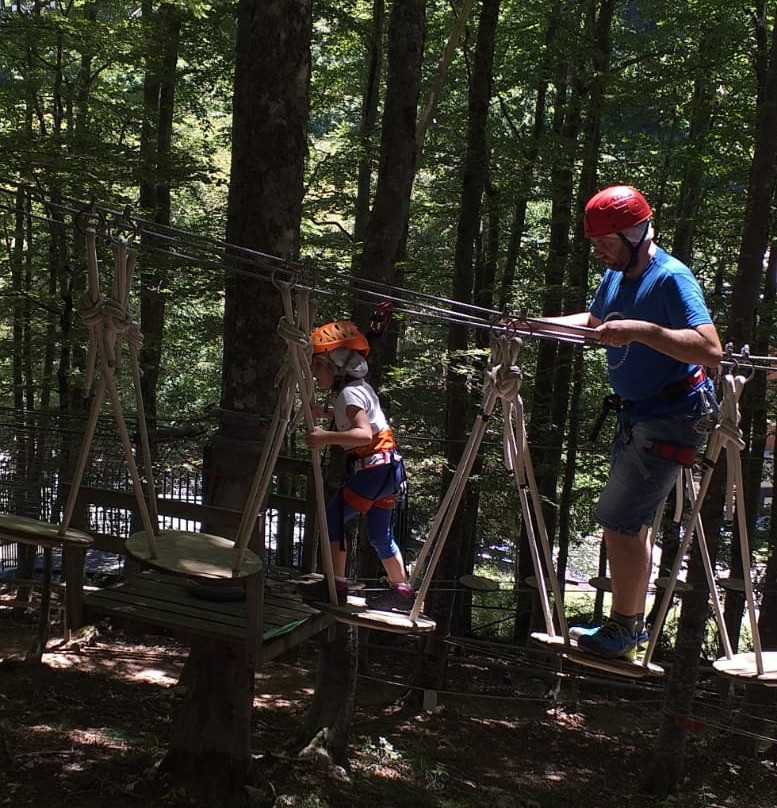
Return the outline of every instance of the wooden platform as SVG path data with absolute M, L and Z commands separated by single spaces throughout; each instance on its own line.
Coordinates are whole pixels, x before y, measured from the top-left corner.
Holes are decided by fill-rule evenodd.
M 86 548 L 91 547 L 94 540 L 90 534 L 73 528 L 69 528 L 61 534 L 59 525 L 25 517 L 8 514 L 0 514 L 0 539 L 45 547 L 55 547 L 74 546 Z
M 94 620 L 105 617 L 154 627 L 174 636 L 186 639 L 196 636 L 245 643 L 248 620 L 246 601 L 229 602 L 208 600 L 194 596 L 187 591 L 187 579 L 153 570 L 147 570 L 114 585 L 85 595 L 84 602 L 87 618 Z M 303 603 L 297 594 L 266 588 L 262 611 L 261 658 L 266 661 L 301 643 L 330 626 L 334 619 Z
M 82 597 L 81 592 L 83 585 L 86 550 L 93 545 L 93 538 L 89 533 L 70 527 L 60 533 L 60 525 L 11 514 L 0 514 L 0 541 L 15 542 L 30 546 L 62 549 L 62 578 L 66 584 L 65 603 L 64 636 L 69 639 L 71 630 L 80 627 L 83 623 Z M 44 593 L 44 600 L 48 598 L 50 587 L 50 581 L 47 585 L 49 591 Z
M 761 655 L 763 672 L 760 676 L 757 669 L 756 658 L 754 652 L 735 654 L 730 659 L 722 658 L 717 660 L 713 663 L 713 667 L 717 673 L 730 678 L 739 679 L 744 683 L 759 684 L 770 687 L 777 687 L 777 651 L 764 651 Z
M 585 667 L 632 678 L 642 678 L 650 676 L 661 676 L 665 673 L 660 666 L 651 663 L 646 666 L 637 658 L 634 662 L 621 658 L 609 659 L 592 654 L 578 648 L 574 638 L 565 643 L 562 637 L 549 635 L 544 633 L 532 633 L 531 640 L 559 654 L 570 661 Z
M 337 621 L 362 628 L 366 628 L 401 634 L 429 633 L 436 629 L 436 622 L 421 613 L 415 621 L 410 619 L 409 613 L 391 610 L 370 609 L 362 598 L 349 595 L 347 605 L 337 606 L 327 603 L 316 603 L 315 607 L 328 614 L 332 615 Z
M 261 571 L 262 561 L 252 552 L 247 549 L 239 571 L 232 571 L 235 560 L 235 543 L 231 540 L 206 533 L 176 530 L 161 530 L 154 538 L 157 554 L 152 556 L 150 543 L 144 530 L 131 535 L 125 545 L 128 554 L 152 568 L 173 574 L 206 579 L 214 584 L 220 582 L 229 584 L 239 579 L 256 575 Z

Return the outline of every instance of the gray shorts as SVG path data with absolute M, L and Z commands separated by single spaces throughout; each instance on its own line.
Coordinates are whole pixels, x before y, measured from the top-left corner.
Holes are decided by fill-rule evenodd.
M 654 442 L 658 441 L 676 446 L 699 448 L 706 440 L 708 433 L 698 429 L 700 419 L 693 415 L 684 414 L 643 421 L 619 431 L 613 442 L 610 473 L 594 512 L 594 518 L 602 526 L 628 536 L 637 536 L 643 525 L 651 525 L 657 509 L 671 490 L 681 469 L 677 462 L 659 457 L 651 451 Z

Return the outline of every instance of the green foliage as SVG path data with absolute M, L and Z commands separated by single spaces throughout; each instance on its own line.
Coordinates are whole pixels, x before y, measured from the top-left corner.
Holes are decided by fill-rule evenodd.
M 655 207 L 659 240 L 669 248 L 678 230 L 678 211 L 689 165 L 700 168 L 692 263 L 719 323 L 725 325 L 737 266 L 756 116 L 758 45 L 748 9 L 724 0 L 696 0 L 681 4 L 660 0 L 616 4 L 601 120 L 585 105 L 593 83 L 591 21 L 577 17 L 574 8 L 535 0 L 502 0 L 488 128 L 490 207 L 481 209 L 482 239 L 497 225 L 496 284 L 506 268 L 508 243 L 518 202 L 527 202 L 508 309 L 539 315 L 544 302 L 550 228 L 559 207 L 553 177 L 566 158 L 577 189 L 587 131 L 599 126 L 597 185 L 623 180 L 641 186 Z M 147 177 L 139 151 L 146 113 L 143 94 L 156 16 L 144 20 L 136 5 L 112 1 L 0 11 L 0 177 L 5 187 L 22 178 L 44 196 L 138 207 L 140 181 L 170 182 L 172 227 L 202 236 L 222 238 L 226 229 L 235 23 L 233 3 L 177 2 L 181 25 L 170 163 L 158 177 Z M 301 250 L 320 271 L 319 319 L 347 316 L 352 307 L 343 278 L 361 248 L 353 234 L 359 164 L 368 157 L 374 183 L 380 144 L 380 122 L 366 133 L 362 126 L 373 3 L 327 0 L 314 6 L 309 142 Z M 447 324 L 399 312 L 398 365 L 386 370 L 381 391 L 411 472 L 411 537 L 421 543 L 438 503 L 446 448 L 445 377 L 452 366 L 466 372 L 469 407 L 473 415 L 482 397 L 483 353 L 447 354 Z M 477 3 L 449 67 L 419 159 L 398 286 L 443 299 L 451 297 L 467 129 L 469 84 L 477 32 Z M 82 246 L 75 237 L 64 246 L 65 266 L 50 263 L 57 234 L 41 204 L 34 205 L 22 251 L 26 281 L 21 290 L 11 280 L 17 221 L 8 200 L 0 215 L 4 248 L 0 253 L 0 402 L 14 400 L 12 312 L 21 301 L 28 307 L 30 371 L 39 397 L 43 389 L 57 391 L 57 366 L 45 352 L 53 346 L 78 349 L 85 337 L 79 327 L 63 341 L 60 322 L 68 292 L 83 289 Z M 223 271 L 171 256 L 160 264 L 166 313 L 158 396 L 160 413 L 172 419 L 193 417 L 220 400 Z M 503 469 L 498 411 L 482 447 L 482 466 L 471 482 L 481 498 L 478 559 L 493 575 L 511 574 L 522 519 L 510 478 Z M 604 479 L 611 421 L 593 446 L 584 442 L 608 390 L 603 353 L 585 348 L 585 359 L 571 523 L 573 564 L 582 571 L 585 537 L 595 531 L 590 512 Z M 427 35 L 420 106 L 425 104 L 456 16 L 451 4 L 430 3 L 427 12 Z M 521 350 L 522 395 L 531 416 L 538 344 L 528 339 Z M 575 89 L 582 100 L 580 134 L 567 143 L 563 125 Z M 592 267 L 583 296 L 590 297 L 600 276 Z M 571 208 L 567 235 L 575 237 L 577 201 Z M 708 109 L 709 124 L 697 131 L 697 118 Z M 770 530 L 763 521 L 756 542 L 766 541 Z M 77 378 L 80 355 L 65 370 Z M 141 254 L 140 268 L 150 266 L 150 256 Z M 537 120 L 537 100 L 546 102 Z

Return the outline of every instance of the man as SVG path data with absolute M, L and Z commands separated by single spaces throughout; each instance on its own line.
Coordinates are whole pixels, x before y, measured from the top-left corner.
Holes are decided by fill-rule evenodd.
M 594 328 L 602 345 L 606 346 L 609 381 L 620 399 L 619 424 L 612 451 L 610 475 L 593 514 L 602 526 L 612 580 L 612 606 L 610 618 L 603 626 L 577 634 L 578 647 L 607 658 L 632 657 L 638 643 L 644 640 L 644 605 L 653 560 L 648 530 L 657 508 L 674 485 L 680 466 L 690 466 L 718 411 L 712 386 L 703 368 L 717 366 L 723 352 L 700 287 L 688 268 L 653 242 L 652 211 L 643 195 L 631 186 L 612 186 L 599 191 L 586 203 L 583 232 L 607 267 L 588 311 L 549 320 Z

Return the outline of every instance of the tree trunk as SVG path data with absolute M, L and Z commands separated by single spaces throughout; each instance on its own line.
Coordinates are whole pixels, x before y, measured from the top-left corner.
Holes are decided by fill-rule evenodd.
M 310 0 L 240 0 L 238 10 L 233 117 L 233 150 L 226 236 L 228 243 L 279 256 L 293 255 L 298 247 L 306 141 L 310 63 L 311 9 Z M 275 333 L 283 305 L 269 283 L 228 270 L 225 283 L 224 348 L 219 432 L 205 452 L 206 503 L 241 510 L 247 497 L 267 423 L 276 403 L 273 382 L 285 348 Z M 240 649 L 219 642 L 195 641 L 186 667 L 191 689 L 176 719 L 176 730 L 163 766 L 175 782 L 203 804 L 222 807 L 245 799 L 244 789 L 250 761 L 251 715 L 254 673 L 250 657 Z M 222 525 L 210 523 L 204 530 L 229 535 Z
M 771 209 L 777 177 L 777 24 L 773 23 L 771 44 L 768 60 L 759 77 L 760 86 L 755 148 L 750 173 L 747 203 L 737 273 L 732 293 L 729 329 L 726 339 L 737 350 L 746 345 L 753 345 L 760 298 L 764 290 L 764 258 L 767 249 L 771 224 Z M 757 500 L 760 487 L 760 467 L 762 463 L 764 442 L 762 436 L 754 441 L 751 439 L 742 456 L 746 490 L 744 496 L 752 501 L 748 509 L 748 527 L 754 526 L 753 500 Z M 747 387 L 740 403 L 742 422 L 746 427 L 763 423 L 765 383 L 761 380 Z M 732 641 L 739 636 L 745 599 L 742 594 L 726 593 L 726 620 L 731 629 Z M 732 576 L 742 577 L 738 527 L 734 534 L 738 545 L 732 549 Z M 756 451 L 761 453 L 759 457 L 753 457 Z
M 727 338 L 739 346 L 752 341 L 753 326 L 763 270 L 763 259 L 768 241 L 770 208 L 777 168 L 777 26 L 774 26 L 764 90 L 759 96 L 758 121 L 738 270 L 733 291 L 729 333 Z M 658 796 L 666 796 L 679 785 L 684 765 L 686 731 L 673 717 L 690 714 L 696 681 L 699 653 L 703 639 L 702 627 L 707 615 L 707 600 L 695 593 L 685 595 L 679 624 L 675 663 L 667 686 L 664 724 L 658 741 L 655 763 L 645 787 Z M 706 497 L 703 515 L 713 563 L 717 554 L 725 486 L 724 472 L 725 458 L 721 456 Z M 692 581 L 689 567 L 689 581 L 696 587 L 705 588 L 697 573 Z
M 502 274 L 498 303 L 500 309 L 508 305 L 512 296 L 516 268 L 524 230 L 528 203 L 531 196 L 541 142 L 545 129 L 545 122 L 549 76 L 553 59 L 553 44 L 558 28 L 559 6 L 551 4 L 544 40 L 546 57 L 541 69 L 535 92 L 532 131 L 521 148 L 520 166 L 515 184 L 517 196 L 514 203 L 511 227 Z M 518 137 L 520 130 L 510 121 L 511 127 Z
M 144 113 L 140 147 L 142 166 L 140 186 L 140 208 L 157 224 L 170 225 L 170 151 L 172 142 L 173 118 L 181 19 L 181 12 L 171 4 L 163 4 L 155 13 L 147 0 L 142 7 L 148 49 L 144 82 Z M 157 419 L 157 390 L 162 354 L 168 261 L 149 250 L 142 264 L 140 300 L 141 326 L 145 341 L 140 351 L 141 385 L 145 413 L 153 446 Z
M 683 775 L 687 737 L 687 724 L 682 719 L 692 713 L 699 666 L 700 654 L 709 613 L 709 593 L 696 537 L 690 554 L 687 579 L 693 590 L 683 595 L 681 612 L 671 669 L 666 685 L 662 723 L 653 759 L 645 774 L 642 787 L 649 793 L 663 799 L 676 789 Z M 719 493 L 725 484 L 725 455 L 721 456 L 713 475 L 702 511 L 702 520 L 712 565 L 716 562 L 722 522 Z
M 248 778 L 250 758 L 248 744 L 250 738 L 254 672 L 246 663 L 242 645 L 202 638 L 194 641 L 181 680 L 185 687 L 185 695 L 173 720 L 170 748 L 160 767 L 161 773 L 170 775 L 173 783 L 183 785 L 188 796 L 198 804 L 208 806 L 238 805 Z
M 336 623 L 333 637 L 325 636 L 320 649 L 314 698 L 306 715 L 303 735 L 296 745 L 301 757 L 309 757 L 320 764 L 348 766 L 347 748 L 350 741 L 352 720 L 356 693 L 359 630 L 355 627 Z
M 714 27 L 703 36 L 698 49 L 699 69 L 695 79 L 688 137 L 683 150 L 683 174 L 680 188 L 672 250 L 672 254 L 688 266 L 692 263 L 694 237 L 698 213 L 703 194 L 705 170 L 706 140 L 711 128 L 714 112 L 716 107 L 715 96 L 716 67 L 714 63 L 714 46 L 718 25 Z
M 570 51 L 558 60 L 555 79 L 556 101 L 553 127 L 559 147 L 552 156 L 552 200 L 550 246 L 545 269 L 542 315 L 557 315 L 563 313 L 565 278 L 569 262 L 573 191 L 572 169 L 576 155 L 581 120 L 582 86 L 580 80 L 582 67 L 573 61 Z M 561 471 L 562 436 L 567 417 L 572 369 L 573 346 L 548 340 L 540 342 L 531 402 L 531 414 L 528 429 L 529 444 L 532 448 L 537 487 L 543 503 L 543 516 L 551 542 L 558 522 L 558 482 Z M 523 642 L 532 630 L 545 628 L 533 623 L 539 613 L 536 593 L 534 589 L 525 591 L 517 604 L 514 636 L 517 642 Z M 517 575 L 519 592 L 523 591 L 522 582 L 535 572 L 529 551 L 528 536 L 525 525 L 521 532 Z
M 425 35 L 425 0 L 395 0 L 389 19 L 387 55 L 387 73 L 378 172 L 374 199 L 366 229 L 363 251 L 360 258 L 358 276 L 369 281 L 389 286 L 394 284 L 396 265 L 402 251 L 409 210 L 411 191 L 416 169 L 416 123 Z M 380 383 L 384 359 L 382 350 L 380 344 L 370 354 L 370 381 L 376 388 Z M 373 308 L 373 303 L 354 302 L 354 318 L 361 327 L 367 327 Z
M 480 206 L 487 176 L 488 160 L 486 129 L 491 92 L 495 37 L 499 11 L 499 0 L 484 0 L 481 8 L 474 64 L 469 89 L 467 145 L 462 170 L 462 187 L 454 262 L 454 280 L 452 298 L 463 303 L 471 303 L 475 293 L 474 248 L 480 227 Z M 467 329 L 459 324 L 449 326 L 448 345 L 449 364 L 446 382 L 446 437 L 448 470 L 458 467 L 473 419 L 472 392 L 468 383 L 469 370 L 468 363 L 460 353 L 468 348 Z M 477 493 L 468 488 L 450 528 L 443 554 L 436 575 L 443 580 L 456 580 L 471 564 L 462 557 L 464 547 L 472 549 L 471 536 L 476 531 Z M 424 686 L 439 687 L 444 668 L 440 663 L 444 649 L 436 638 L 428 643 L 420 678 Z M 443 637 L 452 629 L 455 595 L 449 592 L 439 592 L 429 603 L 429 610 L 437 622 L 438 636 Z M 461 406 L 464 401 L 472 402 L 470 407 Z
M 356 201 L 355 199 L 353 233 L 354 253 L 352 261 L 352 273 L 358 273 L 360 262 L 360 254 L 367 229 L 369 214 L 370 195 L 374 157 L 373 153 L 374 147 L 373 142 L 378 110 L 385 22 L 385 0 L 373 0 L 371 27 L 368 42 L 368 53 L 359 137 L 360 143 Z

